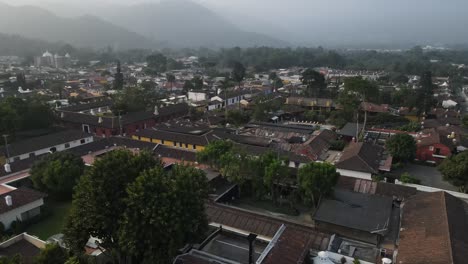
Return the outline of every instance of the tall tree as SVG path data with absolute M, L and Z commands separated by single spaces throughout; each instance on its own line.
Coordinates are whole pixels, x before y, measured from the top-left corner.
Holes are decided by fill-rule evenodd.
M 173 85 L 176 79 L 174 75 L 169 73 L 167 73 L 166 76 L 167 82 L 169 82 L 171 86 L 171 90 L 172 92 Z
M 323 196 L 331 194 L 338 180 L 339 174 L 336 170 L 335 166 L 331 164 L 327 163 L 322 163 L 312 162 L 300 168 L 298 172 L 298 183 L 300 190 L 304 196 L 304 201 L 311 201 L 314 206 L 318 206 Z
M 444 180 L 448 181 L 453 185 L 459 188 L 461 192 L 468 192 L 468 152 L 465 151 L 450 157 L 446 159 L 439 165 L 438 170 L 442 173 Z
M 237 61 L 233 63 L 233 69 L 231 73 L 231 79 L 238 83 L 238 86 L 240 90 L 242 82 L 244 79 L 246 74 L 246 70 L 243 64 Z
M 345 89 L 342 96 L 357 97 L 359 102 L 366 103 L 372 100 L 375 101 L 379 96 L 379 91 L 377 86 L 373 83 L 360 77 L 350 78 L 346 79 L 344 85 L 345 85 Z M 364 109 L 364 120 L 362 132 L 364 132 L 367 121 L 367 109 Z M 357 102 L 356 100 L 353 102 Z
M 289 176 L 289 169 L 285 164 L 287 162 L 278 158 L 272 158 L 269 162 L 265 167 L 264 180 L 265 185 L 270 189 L 272 200 L 274 204 L 277 204 L 278 202 L 279 191 L 280 187 Z
M 133 263 L 148 263 L 161 264 L 170 263 L 179 248 L 183 247 L 188 242 L 196 242 L 207 229 L 207 221 L 204 208 L 204 199 L 207 198 L 206 177 L 202 171 L 192 167 L 182 166 L 176 166 L 168 173 L 160 166 L 142 173 L 127 189 L 128 196 L 125 200 L 126 204 L 120 230 L 120 242 L 124 250 L 132 257 Z
M 325 78 L 322 74 L 312 69 L 309 68 L 302 72 L 302 75 L 300 79 L 303 84 L 307 86 L 306 95 L 307 96 L 319 97 L 321 96 L 323 91 L 326 87 Z
M 408 162 L 414 160 L 416 153 L 416 142 L 412 136 L 407 134 L 397 134 L 390 137 L 386 142 L 386 148 L 392 155 L 395 159 L 399 161 Z
M 124 77 L 122 72 L 121 71 L 121 64 L 119 60 L 117 62 L 116 72 L 114 76 L 113 89 L 118 90 L 122 90 L 124 85 Z
M 57 152 L 47 156 L 43 159 L 33 165 L 30 172 L 33 183 L 36 188 L 44 191 L 55 197 L 62 199 L 71 199 L 72 197 L 73 189 L 84 172 L 85 165 L 81 157 L 75 155 L 69 152 Z
M 81 178 L 75 189 L 71 210 L 66 222 L 65 235 L 65 240 L 70 249 L 79 254 L 81 253 L 90 236 L 96 237 L 102 241 L 99 246 L 105 249 L 114 258 L 115 262 L 125 258 L 119 239 L 120 220 L 123 216 L 123 209 L 126 208 L 126 199 L 128 195 L 126 188 L 144 171 L 157 166 L 161 166 L 159 161 L 154 158 L 150 152 L 144 151 L 137 155 L 127 150 L 114 150 L 96 161 L 92 167 Z
M 433 92 L 434 88 L 434 85 L 432 81 L 432 73 L 429 71 L 425 71 L 421 76 L 420 83 L 420 87 L 417 94 L 418 94 L 418 114 L 422 114 L 423 112 L 428 113 L 432 107 L 434 102 Z

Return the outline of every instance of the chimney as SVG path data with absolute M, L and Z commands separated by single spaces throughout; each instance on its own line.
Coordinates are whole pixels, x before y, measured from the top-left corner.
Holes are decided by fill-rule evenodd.
M 98 123 L 103 123 L 103 121 L 102 117 L 99 117 L 98 119 Z
M 10 195 L 6 195 L 8 196 L 5 196 L 5 201 L 7 206 L 12 206 L 13 204 L 12 205 L 13 200 L 12 202 L 12 197 Z
M 155 106 L 154 109 L 154 115 L 159 115 L 158 106 Z
M 11 173 L 12 172 L 11 167 L 12 166 L 8 163 L 7 162 L 4 166 L 4 169 L 6 173 Z
M 249 264 L 254 264 L 254 260 L 253 257 L 254 253 L 254 249 L 253 244 L 257 236 L 256 234 L 250 233 L 247 238 L 249 242 Z
M 65 117 L 65 113 L 63 112 L 61 112 L 60 117 L 63 118 Z

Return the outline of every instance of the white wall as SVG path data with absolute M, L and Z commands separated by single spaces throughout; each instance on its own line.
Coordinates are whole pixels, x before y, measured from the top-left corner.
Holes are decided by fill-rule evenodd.
M 5 227 L 5 229 L 9 229 L 12 222 L 16 220 L 17 219 L 24 220 L 22 219 L 21 218 L 21 214 L 30 210 L 34 209 L 43 205 L 44 203 L 43 199 L 42 198 L 38 200 L 20 207 L 14 209 L 5 213 L 0 215 L 0 222 L 2 222 Z M 13 205 L 15 202 L 15 200 L 13 200 Z M 1 202 L 6 202 L 4 201 L 0 201 Z
M 337 170 L 338 173 L 339 171 L 340 175 L 345 176 L 357 178 L 369 180 L 372 180 L 372 174 L 370 173 L 354 171 L 350 170 L 338 169 Z
M 194 102 L 203 101 L 207 100 L 207 94 L 202 92 L 188 92 L 188 98 L 189 100 Z
M 42 149 L 20 155 L 10 157 L 9 161 L 11 162 L 9 163 L 13 163 L 16 157 L 19 157 L 20 161 L 26 159 L 30 157 L 30 153 L 34 153 L 36 157 L 37 156 L 45 154 L 49 152 L 51 148 L 55 147 L 57 152 L 63 151 L 72 148 L 77 147 L 82 145 L 84 145 L 80 143 L 81 139 L 77 139 L 79 140 L 76 140 L 57 145 L 52 146 Z M 85 144 L 93 142 L 93 138 L 94 137 L 90 136 L 82 139 L 85 139 Z M 67 143 L 71 145 L 67 148 L 65 148 L 65 144 L 67 144 Z

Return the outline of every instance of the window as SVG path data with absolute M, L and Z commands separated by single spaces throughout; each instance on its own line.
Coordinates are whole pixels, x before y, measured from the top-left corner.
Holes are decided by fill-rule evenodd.
M 81 139 L 80 142 L 82 144 L 86 143 L 85 142 L 85 139 Z
M 83 131 L 86 133 L 90 133 L 90 129 L 89 125 L 83 125 Z
M 161 144 L 164 144 L 166 142 L 163 140 L 161 140 Z
M 435 154 L 438 155 L 442 154 L 441 153 L 440 154 L 441 150 L 440 148 L 436 148 L 435 150 Z
M 196 146 L 198 145 L 193 145 L 193 149 L 196 149 Z
M 177 145 L 177 143 L 175 142 L 173 142 L 173 146 L 176 147 Z
M 434 151 L 434 147 L 432 146 L 430 146 L 429 149 L 430 151 Z
M 52 147 L 52 149 L 51 147 L 49 151 L 53 153 L 55 153 L 57 151 L 56 147 Z
M 187 142 L 185 145 L 185 148 L 189 148 Z
M 70 148 L 70 144 L 69 143 L 65 143 L 65 148 Z
M 183 148 L 181 147 L 183 147 L 183 143 L 179 143 L 179 147 Z

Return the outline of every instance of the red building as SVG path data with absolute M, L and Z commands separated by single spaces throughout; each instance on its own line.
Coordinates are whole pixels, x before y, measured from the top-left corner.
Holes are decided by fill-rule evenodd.
M 431 129 L 426 135 L 420 135 L 416 137 L 417 143 L 416 159 L 421 161 L 425 161 L 433 163 L 439 163 L 446 158 L 451 156 L 454 149 L 454 145 L 451 140 L 445 136 L 441 136 L 435 129 Z

